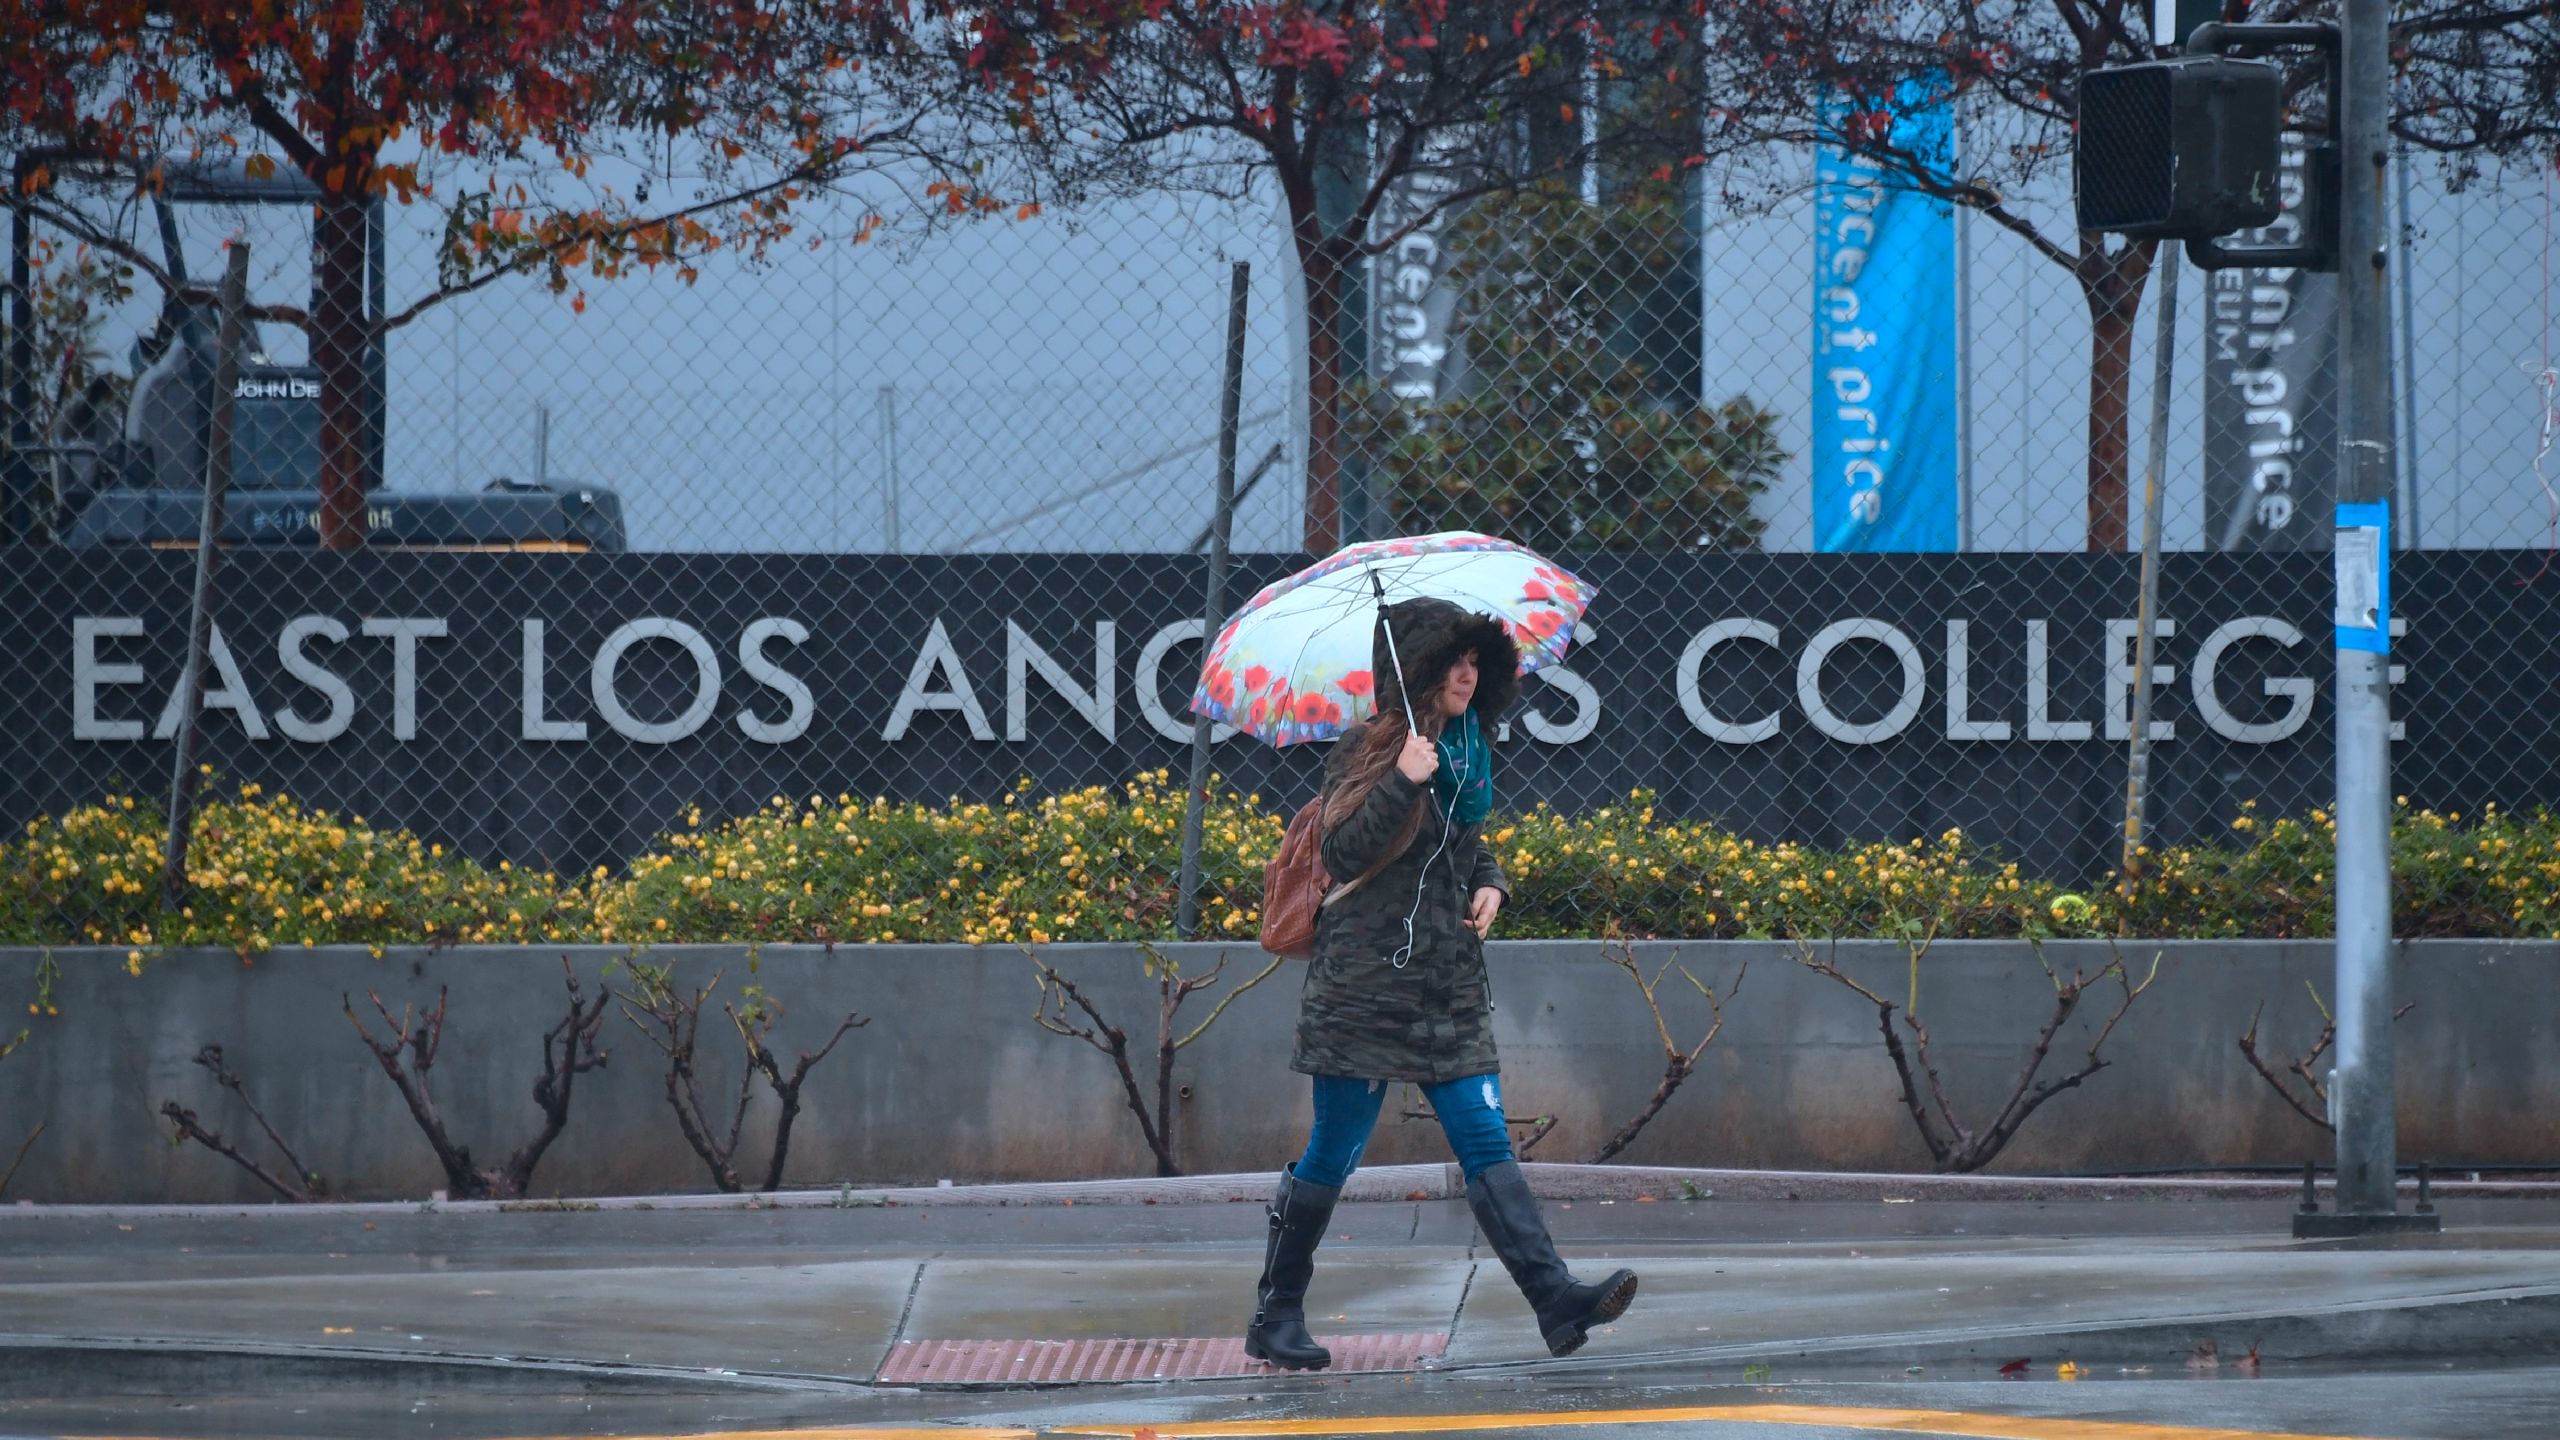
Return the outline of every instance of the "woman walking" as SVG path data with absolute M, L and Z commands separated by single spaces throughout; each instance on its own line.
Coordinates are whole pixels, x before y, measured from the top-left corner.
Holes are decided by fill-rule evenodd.
M 1637 1276 L 1621 1268 L 1596 1285 L 1577 1282 L 1562 1262 L 1514 1155 L 1502 1107 L 1482 945 L 1507 895 L 1507 881 L 1479 832 L 1493 799 L 1490 735 L 1518 691 L 1519 650 L 1500 622 L 1436 599 L 1417 599 L 1387 609 L 1373 644 L 1377 713 L 1336 741 L 1326 767 L 1321 854 L 1327 875 L 1339 877 L 1320 912 L 1291 1068 L 1313 1076 L 1314 1122 L 1305 1154 L 1282 1173 L 1245 1352 L 1286 1369 L 1321 1369 L 1332 1359 L 1303 1325 L 1314 1255 L 1346 1181 L 1357 1167 L 1391 1082 L 1421 1085 L 1465 1174 L 1468 1203 L 1488 1242 L 1530 1303 L 1552 1355 L 1579 1349 L 1591 1328 L 1618 1318 L 1635 1297 Z

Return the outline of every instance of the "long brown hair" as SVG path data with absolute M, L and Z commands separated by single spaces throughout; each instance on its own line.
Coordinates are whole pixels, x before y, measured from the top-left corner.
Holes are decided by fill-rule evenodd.
M 1357 748 L 1326 803 L 1321 822 L 1328 831 L 1357 811 L 1396 765 L 1408 733 L 1400 708 L 1395 714 L 1382 710 L 1365 723 Z M 1424 736 L 1436 740 L 1447 722 L 1443 704 L 1448 673 L 1445 667 L 1426 691 L 1413 697 L 1414 717 Z M 1416 806 L 1368 874 L 1375 874 L 1407 849 L 1419 834 L 1425 807 Z

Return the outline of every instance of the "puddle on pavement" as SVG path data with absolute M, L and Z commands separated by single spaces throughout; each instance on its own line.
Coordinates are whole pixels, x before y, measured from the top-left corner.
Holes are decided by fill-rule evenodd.
M 1796 1363 L 1742 1367 L 1738 1375 L 1727 1365 L 1702 1367 L 1713 1380 L 1771 1385 L 1908 1383 L 1914 1385 L 1997 1382 L 2038 1385 L 2181 1381 L 2195 1383 L 2246 1384 L 2257 1381 L 2433 1375 L 2547 1367 L 2548 1358 L 2492 1356 L 2379 1364 L 2369 1359 L 2311 1360 L 2261 1360 L 2252 1366 L 2243 1359 L 2217 1358 L 2216 1363 L 2158 1362 L 2087 1362 L 2051 1351 L 2020 1356 L 2023 1366 L 2014 1370 L 1995 1362 L 1908 1367 L 1862 1363 Z

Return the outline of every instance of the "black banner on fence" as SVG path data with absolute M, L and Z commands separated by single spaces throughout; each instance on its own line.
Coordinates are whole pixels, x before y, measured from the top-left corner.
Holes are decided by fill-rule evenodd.
M 337 555 L 241 551 L 226 557 L 202 754 L 220 773 L 491 857 L 571 870 L 625 861 L 698 807 L 709 821 L 791 795 L 996 799 L 1025 779 L 1047 792 L 1185 765 L 1202 562 L 1192 557 L 989 557 Z M 1569 668 L 1532 681 L 1500 744 L 1503 805 L 1586 808 L 1648 788 L 1669 815 L 1718 819 L 1763 840 L 1907 839 L 1957 826 L 2044 874 L 2093 875 L 2110 865 L 2121 809 L 2136 570 L 2130 556 L 1593 556 L 1571 561 L 1599 590 Z M 2280 813 L 2329 803 L 2332 758 L 2327 557 L 2182 555 L 2164 561 L 2151 816 L 2166 841 L 2223 835 L 2243 800 Z M 0 820 L 13 825 L 115 792 L 155 796 L 165 776 L 185 626 L 188 554 L 13 549 L 0 588 Z M 2395 562 L 2395 607 L 2411 625 L 2396 661 L 2397 788 L 2421 805 L 2560 802 L 2560 585 L 2518 586 L 2534 555 L 2415 553 Z M 1218 745 L 1219 769 L 1277 809 L 1311 794 L 1320 746 L 1276 753 L 1240 736 Z M 1245 556 L 1229 593 L 1246 594 L 1296 561 Z
M 2203 477 L 2206 544 L 2217 551 L 2328 550 L 2332 544 L 2337 468 L 2337 368 L 2339 297 L 2337 275 L 2298 268 L 2243 267 L 2207 272 Z M 2238 245 L 2294 245 L 2304 240 L 2307 170 L 2312 158 L 2305 135 L 2289 131 L 2284 138 L 2279 186 L 2283 209 L 2275 224 L 2238 236 Z

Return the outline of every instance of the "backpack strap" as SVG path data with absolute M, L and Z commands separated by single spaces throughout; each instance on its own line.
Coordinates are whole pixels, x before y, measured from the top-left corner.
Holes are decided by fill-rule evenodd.
M 1358 889 L 1377 872 L 1374 870 L 1330 888 L 1319 904 L 1319 909 L 1327 907 Z

